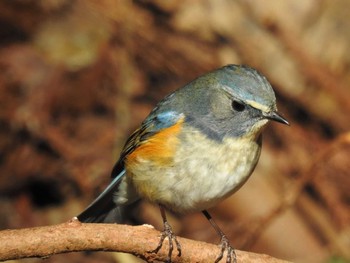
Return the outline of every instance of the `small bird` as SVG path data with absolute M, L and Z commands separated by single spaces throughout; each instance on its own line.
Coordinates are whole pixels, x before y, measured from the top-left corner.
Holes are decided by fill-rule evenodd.
M 151 252 L 158 253 L 166 237 L 169 242 L 167 262 L 171 262 L 172 253 L 175 244 L 180 257 L 181 255 L 181 246 L 166 218 L 165 209 L 181 214 L 201 211 L 221 238 L 221 251 L 215 262 L 220 262 L 226 250 L 228 262 L 236 262 L 236 254 L 228 239 L 206 210 L 234 193 L 245 183 L 255 168 L 261 152 L 262 132 L 269 120 L 289 125 L 288 121 L 277 112 L 275 93 L 263 74 L 247 66 L 230 64 L 201 76 L 167 96 L 155 107 L 137 130 L 128 139 L 112 172 L 112 181 L 107 187 L 77 218 L 82 222 L 122 222 L 124 208 L 140 199 L 144 199 L 159 205 L 164 227 L 158 246 Z

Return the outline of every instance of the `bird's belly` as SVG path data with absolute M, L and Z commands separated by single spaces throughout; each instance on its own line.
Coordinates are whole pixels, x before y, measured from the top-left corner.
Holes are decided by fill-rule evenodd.
M 200 211 L 209 208 L 236 191 L 241 187 L 251 174 L 258 160 L 260 153 L 260 144 L 253 140 L 227 138 L 221 143 L 204 138 L 196 138 L 199 140 L 193 140 L 193 134 L 191 139 L 177 148 L 171 165 L 160 166 L 149 160 L 140 160 L 139 165 L 133 167 L 131 178 L 137 192 L 144 198 L 156 203 L 161 204 L 173 211 L 183 213 L 194 211 Z

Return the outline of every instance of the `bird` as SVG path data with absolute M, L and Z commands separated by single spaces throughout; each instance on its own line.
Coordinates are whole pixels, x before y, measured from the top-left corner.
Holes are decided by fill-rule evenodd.
M 289 125 L 288 121 L 277 111 L 275 92 L 266 77 L 256 70 L 246 65 L 229 64 L 198 77 L 186 85 L 174 91 L 159 102 L 142 123 L 128 138 L 118 160 L 113 167 L 111 182 L 99 196 L 81 213 L 76 217 L 83 223 L 118 223 L 124 221 L 125 207 L 141 199 L 146 200 L 159 206 L 163 224 L 163 228 L 157 248 L 149 252 L 158 253 L 166 238 L 170 244 L 166 262 L 171 262 L 174 246 L 177 250 L 177 256 L 181 256 L 181 245 L 166 218 L 166 210 L 181 214 L 201 212 L 208 220 L 220 237 L 221 250 L 215 262 L 219 262 L 227 252 L 226 262 L 237 262 L 236 254 L 228 238 L 215 222 L 207 210 L 234 193 L 247 181 L 257 164 L 260 156 L 262 143 L 262 132 L 270 120 Z

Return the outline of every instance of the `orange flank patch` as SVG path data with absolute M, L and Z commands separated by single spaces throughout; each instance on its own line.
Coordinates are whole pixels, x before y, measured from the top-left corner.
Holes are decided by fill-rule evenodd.
M 168 128 L 163 129 L 158 132 L 138 146 L 135 150 L 126 157 L 126 166 L 130 168 L 135 168 L 138 164 L 142 164 L 144 161 L 151 162 L 151 165 L 163 166 L 172 165 L 173 159 L 174 154 L 179 140 L 177 136 L 181 130 L 184 119 L 180 119 L 176 124 Z

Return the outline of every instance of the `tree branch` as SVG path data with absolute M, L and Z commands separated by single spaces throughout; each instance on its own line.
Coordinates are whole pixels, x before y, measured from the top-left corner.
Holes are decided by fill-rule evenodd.
M 158 243 L 160 233 L 150 226 L 145 225 L 141 226 L 133 226 L 113 224 L 82 224 L 76 219 L 72 219 L 71 221 L 58 225 L 12 230 L 6 230 L 0 231 L 0 261 L 34 257 L 47 257 L 56 254 L 80 251 L 114 251 L 130 253 L 135 255 L 149 262 L 160 261 L 165 261 L 168 247 L 165 241 L 164 246 L 157 254 L 147 252 L 154 249 Z M 182 246 L 182 256 L 178 257 L 175 252 L 172 258 L 174 262 L 214 262 L 220 251 L 219 247 L 215 245 L 191 240 L 183 238 L 178 238 Z M 258 262 L 281 263 L 286 261 L 273 258 L 269 256 L 236 250 L 237 258 L 237 262 Z

